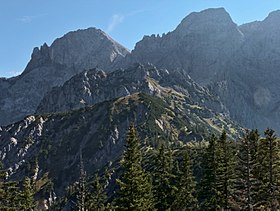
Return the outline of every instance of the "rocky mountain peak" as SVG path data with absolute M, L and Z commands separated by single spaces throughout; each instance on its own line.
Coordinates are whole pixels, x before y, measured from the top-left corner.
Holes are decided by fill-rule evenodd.
M 169 71 L 165 71 L 157 69 L 154 65 L 150 63 L 144 64 L 138 63 L 134 63 L 133 65 L 126 70 L 125 71 L 134 75 L 132 76 L 137 80 L 142 80 L 147 77 L 151 77 L 157 79 L 161 78 L 167 74 L 168 72 Z
M 144 37 L 141 41 L 137 43 L 135 49 L 127 57 L 125 65 L 136 62 L 145 63 L 149 62 L 154 64 L 158 67 L 170 70 L 183 70 L 191 76 L 196 81 L 203 85 L 207 85 L 217 78 L 224 74 L 227 68 L 227 62 L 235 53 L 239 49 L 243 42 L 244 36 L 237 26 L 232 20 L 228 13 L 222 8 L 218 8 L 216 9 L 209 9 L 199 12 L 192 13 L 182 20 L 182 21 L 175 30 L 164 35 L 160 36 L 153 35 Z
M 119 69 L 113 72 L 107 73 L 97 68 L 85 71 L 76 75 L 66 82 L 63 86 L 53 88 L 42 100 L 37 109 L 37 113 L 47 113 L 51 112 L 64 111 L 81 108 L 90 105 L 124 96 L 127 96 L 137 92 L 141 92 L 161 97 L 170 96 L 176 93 L 180 93 L 186 97 L 186 101 L 193 102 L 201 103 L 209 108 L 214 107 L 216 111 L 224 112 L 222 106 L 218 100 L 214 100 L 213 96 L 204 88 L 195 83 L 187 74 L 175 70 L 170 72 L 168 70 L 157 68 L 151 64 L 145 64 L 135 63 L 135 64 L 125 69 Z
M 21 75 L 13 79 L 12 83 L 8 83 L 0 81 L 0 88 L 10 87 L 8 88 L 10 89 L 0 94 L 0 125 L 6 124 L 18 120 L 26 115 L 33 113 L 46 92 L 48 92 L 52 87 L 61 85 L 75 75 L 81 72 L 85 69 L 91 69 L 97 67 L 107 70 L 111 70 L 114 64 L 121 61 L 129 51 L 111 38 L 104 32 L 95 28 L 88 28 L 67 33 L 62 37 L 57 39 L 49 46 L 45 43 L 39 49 L 38 47 L 34 48 L 31 59 L 27 66 Z
M 57 39 L 49 46 L 45 43 L 39 48 L 35 47 L 32 54 L 31 59 L 27 67 L 23 73 L 24 74 L 35 68 L 43 65 L 48 62 L 73 68 L 82 69 L 90 69 L 98 66 L 102 68 L 108 69 L 113 63 L 123 59 L 129 52 L 127 49 L 115 41 L 103 31 L 94 27 L 86 29 L 82 29 L 75 31 L 70 32 L 66 34 L 62 37 Z
M 245 34 L 250 36 L 251 35 L 253 35 L 253 40 L 256 37 L 260 37 L 268 36 L 276 38 L 279 36 L 277 34 L 275 37 L 275 33 L 280 32 L 280 10 L 277 10 L 270 13 L 269 14 L 263 21 L 255 21 L 248 23 L 243 24 L 239 26 L 239 29 Z M 270 32 L 274 31 L 273 32 L 273 33 Z M 251 39 L 252 37 L 250 37 L 250 38 Z
M 194 12 L 189 15 L 183 19 L 176 29 L 175 31 L 178 33 L 182 34 L 189 33 L 193 31 L 198 32 L 203 32 L 205 29 L 205 27 L 212 32 L 216 32 L 220 33 L 229 29 L 227 28 L 236 28 L 236 25 L 232 20 L 230 16 L 224 8 L 210 8 L 212 9 L 207 9 L 200 12 Z
M 87 69 L 97 66 L 104 68 L 108 68 L 111 63 L 124 57 L 124 56 L 130 52 L 125 48 L 115 41 L 104 32 L 99 29 L 93 28 L 87 28 L 89 29 L 80 30 L 68 33 L 61 38 L 54 41 L 50 48 L 50 56 L 51 60 L 57 63 L 66 65 L 67 66 L 76 66 Z M 96 55 L 97 56 L 105 57 L 103 59 L 103 64 L 95 59 Z
M 36 60 L 44 58 L 49 58 L 49 46 L 45 43 L 39 48 L 40 47 L 35 47 L 33 50 L 31 57 L 32 60 Z
M 280 33 L 280 10 L 278 10 L 270 13 L 262 22 L 262 27 L 263 33 L 267 34 L 267 35 L 271 34 L 269 35 L 275 36 L 276 39 Z M 271 33 L 272 32 L 274 33 Z
M 267 17 L 266 19 L 265 17 L 265 21 L 278 21 L 279 23 L 280 19 L 280 10 L 278 10 L 270 12 L 268 16 Z

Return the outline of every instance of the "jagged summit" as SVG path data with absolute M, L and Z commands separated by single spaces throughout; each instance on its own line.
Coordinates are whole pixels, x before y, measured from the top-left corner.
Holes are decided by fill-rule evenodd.
M 280 10 L 277 10 L 272 12 L 260 23 L 262 23 L 262 27 L 261 28 L 263 33 L 264 33 L 269 36 L 269 34 L 276 39 L 279 39 L 280 29 Z
M 55 49 L 61 47 L 61 45 L 73 44 L 78 43 L 80 44 L 82 49 L 80 50 L 88 50 L 94 45 L 99 42 L 103 43 L 104 41 L 106 44 L 110 44 L 115 48 L 114 50 L 121 55 L 124 56 L 128 53 L 128 49 L 127 49 L 120 44 L 115 41 L 111 37 L 101 30 L 94 27 L 91 27 L 87 29 L 78 29 L 80 30 L 70 32 L 66 34 L 62 37 L 58 39 L 55 40 L 51 46 L 51 48 Z M 55 54 L 51 56 L 55 58 Z
M 150 62 L 154 64 L 158 67 L 170 69 L 178 69 L 183 70 L 189 74 L 193 79 L 202 84 L 206 85 L 223 73 L 226 68 L 226 61 L 233 56 L 243 41 L 243 35 L 238 28 L 238 27 L 232 20 L 227 12 L 222 8 L 216 9 L 209 9 L 199 12 L 192 13 L 182 20 L 182 21 L 175 30 L 164 35 L 162 37 L 153 35 L 151 36 L 145 36 L 141 41 L 137 43 L 134 50 L 127 57 L 125 65 L 135 62 L 145 63 Z
M 83 70 L 98 67 L 108 70 L 110 70 L 113 64 L 123 59 L 130 52 L 99 29 L 93 28 L 88 28 L 67 33 L 62 37 L 57 39 L 49 46 L 45 43 L 39 48 L 34 48 L 31 59 L 22 74 L 14 79 L 4 83 L 0 81 L 0 88 L 6 88 L 0 95 L 0 125 L 6 124 L 20 119 L 26 115 L 33 113 L 46 92 L 55 86 L 61 85 L 66 81 L 76 74 L 83 71 Z
M 184 18 L 178 26 L 175 31 L 179 33 L 183 33 L 185 32 L 189 33 L 193 31 L 197 31 L 201 30 L 201 27 L 206 27 L 209 29 L 213 28 L 211 29 L 214 31 L 218 29 L 223 30 L 227 30 L 230 26 L 230 28 L 234 27 L 235 29 L 236 25 L 232 20 L 230 16 L 227 11 L 223 8 L 210 8 L 212 9 L 207 9 L 200 12 L 194 12 Z
M 223 8 L 210 8 L 197 12 L 193 12 L 188 15 L 183 19 L 179 25 L 186 23 L 184 22 L 188 22 L 191 20 L 195 21 L 193 22 L 195 23 L 200 20 L 207 19 L 216 20 L 216 21 L 220 20 L 224 20 L 230 22 L 232 22 L 231 18 L 228 12 Z
M 260 21 L 255 21 L 248 23 L 243 24 L 239 26 L 239 29 L 243 32 L 247 33 L 248 32 L 250 33 L 255 32 L 259 30 L 263 30 L 263 32 L 259 32 L 257 33 L 261 33 L 265 32 L 264 30 L 266 30 L 267 30 L 267 32 L 271 34 L 270 31 L 273 30 L 278 29 L 280 32 L 280 10 L 276 10 L 269 13 L 268 15 L 264 20 Z
M 91 28 L 70 32 L 54 41 L 50 46 L 46 44 L 34 49 L 31 60 L 23 74 L 11 80 L 0 79 L 0 88 L 4 91 L 0 92 L 0 125 L 12 122 L 34 112 L 46 93 L 56 86 L 64 86 L 66 81 L 83 71 L 97 67 L 107 71 L 103 76 L 109 81 L 108 71 L 115 73 L 110 75 L 111 78 L 124 74 L 122 71 L 127 71 L 128 76 L 146 76 L 145 72 L 139 71 L 142 67 L 128 69 L 135 61 L 144 64 L 150 63 L 159 69 L 168 70 L 170 75 L 160 72 L 163 76 L 171 79 L 172 72 L 180 70 L 189 76 L 200 85 L 210 87 L 214 84 L 218 84 L 214 91 L 226 106 L 235 120 L 246 126 L 262 128 L 264 124 L 279 127 L 279 117 L 273 112 L 279 108 L 279 92 L 276 84 L 280 79 L 279 69 L 280 41 L 280 11 L 271 12 L 264 21 L 258 21 L 238 26 L 233 22 L 230 16 L 224 8 L 214 8 L 192 13 L 182 20 L 176 29 L 161 36 L 152 35 L 146 36 L 136 44 L 135 48 L 131 53 L 101 30 L 95 28 Z M 120 87 L 120 93 L 127 93 L 124 87 Z M 130 82 L 136 78 L 125 76 Z M 232 99 L 238 99 L 236 103 L 232 106 Z M 160 78 L 154 70 L 153 77 Z M 119 68 L 124 68 L 118 72 L 113 71 Z M 79 94 L 76 102 L 80 103 Z M 81 92 L 85 87 L 81 85 Z M 271 102 L 264 104 L 259 102 L 267 102 Z M 102 99 L 107 99 L 105 95 Z
M 52 43 L 50 47 L 45 43 L 40 49 L 37 47 L 33 49 L 32 58 L 25 71 L 29 71 L 39 65 L 47 61 L 69 67 L 75 67 L 83 69 L 88 69 L 97 66 L 104 68 L 108 68 L 112 63 L 121 59 L 126 56 L 129 52 L 126 48 L 112 39 L 111 37 L 101 30 L 96 28 L 89 28 L 70 32 L 66 34 L 62 37 L 57 39 Z M 102 58 L 101 61 L 98 57 Z
M 271 20 L 276 21 L 280 22 L 280 10 L 276 10 L 271 12 L 270 12 L 268 16 L 263 20 L 266 21 L 273 21 Z
M 125 69 L 119 69 L 113 72 L 109 73 L 98 68 L 84 71 L 68 80 L 62 87 L 55 87 L 48 93 L 45 96 L 37 108 L 37 113 L 45 113 L 61 111 L 66 111 L 71 109 L 75 109 L 124 96 L 130 95 L 137 92 L 142 92 L 161 97 L 167 95 L 172 95 L 171 89 L 173 89 L 177 92 L 180 92 L 187 96 L 186 101 L 191 100 L 189 101 L 200 103 L 209 107 L 209 108 L 214 107 L 216 111 L 222 112 L 223 110 L 221 104 L 212 97 L 208 91 L 194 82 L 188 75 L 183 72 L 172 70 L 168 71 L 165 69 L 160 69 L 151 64 L 143 64 L 135 63 L 135 64 Z

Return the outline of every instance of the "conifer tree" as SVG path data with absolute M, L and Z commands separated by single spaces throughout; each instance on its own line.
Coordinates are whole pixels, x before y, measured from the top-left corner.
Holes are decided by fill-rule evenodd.
M 103 185 L 100 180 L 101 180 L 98 174 L 96 174 L 94 180 L 91 185 L 91 190 L 88 194 L 85 205 L 87 210 L 93 210 L 100 211 L 104 211 L 106 207 L 107 196 L 106 195 Z
M 77 207 L 78 211 L 85 211 L 85 206 L 86 188 L 86 174 L 84 168 L 83 160 L 81 152 L 80 153 L 80 173 L 78 187 L 77 203 Z
M 196 182 L 195 184 L 192 168 L 192 164 L 190 159 L 188 153 L 185 153 L 182 165 L 182 167 L 179 172 L 176 173 L 179 174 L 179 182 L 177 185 L 177 189 L 178 189 L 175 196 L 175 200 L 172 206 L 172 210 L 178 210 L 193 211 L 198 210 L 198 202 L 196 196 L 196 192 L 195 187 L 196 189 Z
M 257 197 L 258 187 L 259 183 L 258 178 L 258 172 L 257 151 L 259 138 L 259 134 L 257 130 L 250 131 L 246 131 L 246 132 L 243 138 L 239 143 L 237 159 L 236 177 L 235 186 L 235 198 L 236 202 L 240 208 L 240 209 L 245 210 L 253 210 L 258 202 Z
M 218 193 L 217 200 L 218 206 L 222 209 L 228 210 L 230 207 L 233 200 L 232 199 L 233 189 L 234 171 L 234 167 L 235 161 L 232 146 L 229 146 L 231 142 L 227 140 L 226 132 L 224 130 L 217 142 L 217 151 L 216 149 L 217 157 L 217 170 L 216 175 L 217 195 Z
M 34 209 L 36 206 L 36 204 L 34 200 L 34 191 L 31 182 L 30 178 L 26 177 L 23 182 L 23 190 L 21 194 L 21 210 L 27 211 L 34 210 Z
M 156 209 L 161 210 L 165 210 L 169 209 L 174 201 L 175 194 L 176 190 L 176 186 L 173 184 L 175 180 L 175 176 L 173 173 L 173 165 L 172 152 L 170 148 L 166 150 L 163 144 L 161 144 L 157 155 L 155 161 L 155 167 L 153 171 L 153 185 L 154 189 L 155 205 Z
M 137 137 L 136 130 L 134 126 L 130 126 L 127 137 L 126 141 L 125 150 L 123 157 L 120 164 L 123 171 L 119 179 L 116 180 L 119 185 L 119 189 L 118 194 L 116 201 L 116 210 L 153 210 L 154 206 L 151 182 L 149 177 L 142 168 L 141 163 L 142 158 L 140 148 L 140 143 Z
M 265 134 L 265 138 L 260 140 L 258 154 L 257 158 L 259 163 L 258 170 L 258 177 L 260 184 L 258 188 L 258 196 L 259 206 L 260 206 L 266 209 L 272 210 L 276 210 L 279 206 L 279 191 L 280 185 L 279 187 L 280 177 L 280 155 L 279 144 L 276 136 L 273 130 L 267 129 L 264 134 Z
M 212 135 L 209 141 L 209 144 L 206 150 L 205 157 L 203 162 L 204 170 L 204 176 L 201 180 L 199 186 L 199 200 L 201 204 L 201 209 L 204 210 L 219 210 L 218 201 L 217 202 L 218 197 L 217 184 L 217 154 L 216 150 L 217 146 L 217 140 L 216 136 Z
M 2 169 L 2 165 L 0 162 L 0 210 L 4 210 L 17 211 L 20 206 L 20 190 L 18 186 L 18 182 L 14 181 L 6 181 L 6 171 Z
M 4 184 L 6 176 L 6 172 L 2 169 L 3 167 L 2 163 L 1 162 L 0 160 L 0 208 L 1 210 L 4 205 L 5 193 Z
M 269 146 L 269 169 L 268 167 L 269 173 L 269 191 L 268 198 L 270 203 L 269 207 L 272 211 L 273 210 L 279 209 L 280 197 L 280 148 L 279 141 L 274 133 L 275 132 L 271 129 L 267 129 L 265 132 L 265 139 Z

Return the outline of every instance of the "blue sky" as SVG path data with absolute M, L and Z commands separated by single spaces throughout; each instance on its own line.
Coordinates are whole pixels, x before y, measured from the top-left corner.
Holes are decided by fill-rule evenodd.
M 29 0 L 0 0 L 0 77 L 9 77 L 20 74 L 24 69 L 30 58 L 33 48 L 41 45 L 45 42 L 49 45 L 57 38 L 62 36 L 69 31 L 91 27 L 97 27 L 108 33 L 111 37 L 126 47 L 132 49 L 137 41 L 141 40 L 144 35 L 159 34 L 165 33 L 174 29 L 186 15 L 194 11 L 200 11 L 207 8 L 224 7 L 230 14 L 234 22 L 240 24 L 257 20 L 262 20 L 272 11 L 280 9 L 280 0 L 143 0 L 139 1 L 133 0 Z

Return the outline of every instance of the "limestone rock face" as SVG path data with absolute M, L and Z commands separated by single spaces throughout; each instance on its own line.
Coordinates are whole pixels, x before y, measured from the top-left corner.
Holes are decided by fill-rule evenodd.
M 278 84 L 280 77 L 280 11 L 275 11 L 269 14 L 265 20 L 261 21 L 257 21 L 238 26 L 232 21 L 228 13 L 222 8 L 216 9 L 208 9 L 200 12 L 192 13 L 185 18 L 174 31 L 161 35 L 145 36 L 136 46 L 132 53 L 126 56 L 126 60 L 122 65 L 126 65 L 132 62 L 150 62 L 159 67 L 166 68 L 171 71 L 177 69 L 182 70 L 188 74 L 197 82 L 201 85 L 208 87 L 221 101 L 226 106 L 230 113 L 231 118 L 245 126 L 251 128 L 258 128 L 262 130 L 268 127 L 272 127 L 279 131 L 280 129 L 279 107 L 280 97 Z
M 182 21 L 175 30 L 164 35 L 160 36 L 145 36 L 141 41 L 137 43 L 135 48 L 130 55 L 127 56 L 127 63 L 134 62 L 149 62 L 159 67 L 170 69 L 180 69 L 185 71 L 196 81 L 203 85 L 207 85 L 217 78 L 225 69 L 228 61 L 235 53 L 243 42 L 244 37 L 238 28 L 238 27 L 231 19 L 228 13 L 222 8 L 210 9 L 197 13 L 192 13 L 182 20 Z
M 221 102 L 211 94 L 207 88 L 204 88 L 193 81 L 186 73 L 179 71 L 168 71 L 164 69 L 159 69 L 150 64 L 142 65 L 137 63 L 125 69 L 120 69 L 110 73 L 107 73 L 100 69 L 94 69 L 85 71 L 73 77 L 62 86 L 53 88 L 50 92 L 47 93 L 39 105 L 36 113 L 47 113 L 61 111 L 65 111 L 79 108 L 105 101 L 133 94 L 137 92 L 141 92 L 160 97 L 164 95 L 171 95 L 168 97 L 172 97 L 171 89 L 181 93 L 187 96 L 187 100 L 192 104 L 194 103 L 198 105 L 206 106 L 217 112 L 226 112 Z M 169 88 L 171 93 L 166 92 Z
M 228 67 L 224 76 L 225 86 L 214 85 L 214 89 L 220 97 L 221 101 L 226 105 L 234 119 L 243 125 L 250 128 L 258 128 L 262 130 L 268 127 L 271 127 L 280 132 L 279 100 L 280 101 L 279 85 L 280 75 L 279 69 L 280 67 L 280 11 L 274 11 L 265 20 L 246 24 L 239 27 L 244 35 L 244 42 L 237 52 L 228 63 Z
M 52 45 L 49 50 L 49 55 L 52 61 L 56 63 L 63 64 L 69 67 L 73 66 L 78 68 L 87 69 L 92 68 L 98 66 L 106 69 L 112 65 L 112 63 L 121 59 L 128 53 L 128 50 L 116 42 L 106 34 L 102 31 L 94 28 L 90 28 L 86 30 L 80 30 L 66 34 L 65 36 L 61 38 L 56 40 Z
M 100 30 L 93 28 L 71 32 L 60 38 L 54 41 L 50 47 L 46 44 L 45 44 L 39 48 L 34 48 L 31 59 L 23 73 L 18 77 L 10 79 L 0 79 L 0 88 L 5 91 L 0 93 L 0 125 L 7 124 L 18 120 L 29 114 L 34 113 L 39 103 L 44 96 L 45 93 L 55 86 L 61 85 L 68 80 L 74 75 L 80 72 L 85 68 L 93 68 L 97 66 L 107 69 L 115 62 L 121 59 L 129 52 L 119 44 L 114 41 L 110 37 Z

